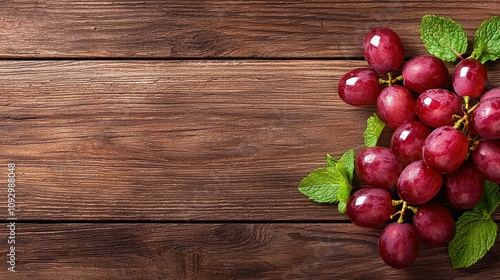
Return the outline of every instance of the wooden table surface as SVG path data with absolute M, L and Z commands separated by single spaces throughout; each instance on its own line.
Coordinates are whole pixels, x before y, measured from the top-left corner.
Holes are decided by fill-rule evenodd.
M 420 256 L 411 268 L 400 270 L 388 268 L 378 256 L 377 241 L 381 229 L 363 229 L 355 226 L 333 206 L 313 203 L 296 190 L 301 179 L 314 169 L 324 166 L 326 152 L 336 157 L 352 147 L 357 153 L 363 148 L 362 135 L 368 117 L 376 108 L 344 105 L 335 92 L 339 78 L 349 70 L 368 65 L 362 58 L 361 42 L 369 28 L 386 25 L 400 34 L 408 57 L 427 53 L 417 33 L 422 15 L 433 13 L 452 18 L 464 26 L 470 40 L 481 21 L 500 13 L 498 1 L 358 1 L 160 1 L 0 1 L 0 178 L 4 197 L 0 243 L 0 279 L 416 279 L 500 279 L 500 241 L 480 262 L 468 269 L 453 270 L 445 248 L 422 247 Z M 7 272 L 8 235 L 7 190 L 8 162 L 16 164 L 16 273 Z M 500 63 L 488 63 L 489 86 L 500 86 Z M 381 143 L 387 144 L 392 132 L 386 129 Z M 495 221 L 500 222 L 500 213 L 495 213 Z

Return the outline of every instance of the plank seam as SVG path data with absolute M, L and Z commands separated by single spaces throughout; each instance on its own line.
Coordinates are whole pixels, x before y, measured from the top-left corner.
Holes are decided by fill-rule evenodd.
M 123 57 L 117 56 L 119 57 L 0 57 L 0 61 L 110 61 L 119 60 L 142 61 L 233 61 L 237 60 L 246 61 L 310 61 L 314 60 L 321 61 L 342 61 L 346 60 L 359 61 L 364 61 L 365 59 L 361 57 Z

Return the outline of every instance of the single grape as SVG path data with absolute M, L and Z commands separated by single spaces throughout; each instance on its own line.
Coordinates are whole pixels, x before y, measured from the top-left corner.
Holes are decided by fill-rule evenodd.
M 348 104 L 358 106 L 375 103 L 382 88 L 379 85 L 379 76 L 374 70 L 359 68 L 346 73 L 340 80 L 338 86 L 338 94 L 343 101 Z
M 347 204 L 347 212 L 351 221 L 358 226 L 363 227 L 372 228 L 378 226 L 391 218 L 389 217 L 395 212 L 395 208 L 392 205 L 391 193 L 387 190 L 378 188 L 365 188 L 355 192 L 350 198 Z
M 442 60 L 436 57 L 428 55 L 421 55 L 413 58 L 406 62 L 402 69 L 402 73 L 405 87 L 410 90 L 416 92 L 421 93 L 426 90 L 431 89 L 441 88 L 446 85 L 448 77 L 448 69 Z
M 406 164 L 422 159 L 422 149 L 425 140 L 430 133 L 431 129 L 422 123 L 418 121 L 411 121 L 400 126 L 393 134 L 391 140 L 391 150 L 397 157 L 401 161 Z
M 403 164 L 399 162 L 389 148 L 381 147 L 372 147 L 362 150 L 357 157 L 355 163 L 356 172 L 360 178 L 366 183 L 375 187 L 386 188 L 390 188 L 395 186 L 400 173 L 403 169 Z
M 410 204 L 423 204 L 431 199 L 439 192 L 442 182 L 442 175 L 426 165 L 423 160 L 419 160 L 412 163 L 403 170 L 397 182 L 397 191 L 400 198 Z
M 432 127 L 437 127 L 449 125 L 453 125 L 455 121 L 452 115 L 461 113 L 461 102 L 460 98 L 450 91 L 443 89 L 431 89 L 423 92 L 416 100 L 416 114 L 424 123 Z
M 472 122 L 474 130 L 482 137 L 488 139 L 500 139 L 500 97 L 494 97 L 483 101 L 481 101 L 477 108 L 473 111 L 472 116 Z
M 500 97 L 500 87 L 496 88 L 495 88 L 488 91 L 482 95 L 481 96 L 480 100 L 483 101 L 484 101 L 491 98 L 496 97 Z
M 377 110 L 381 119 L 385 121 L 388 126 L 394 129 L 405 123 L 415 119 L 415 101 L 412 95 L 405 87 L 397 85 L 387 87 L 382 90 L 377 100 Z
M 500 184 L 500 140 L 491 140 L 481 139 L 477 147 L 473 150 L 471 154 L 474 164 L 479 170 L 484 177 L 492 182 Z
M 437 202 L 431 201 L 420 206 L 418 211 L 413 218 L 413 223 L 421 240 L 428 245 L 435 247 L 440 247 L 444 246 L 454 238 L 456 228 L 453 217 L 447 208 Z
M 450 126 L 444 126 L 438 128 L 431 132 L 424 142 L 423 151 L 423 159 L 428 166 L 441 173 L 449 173 L 459 168 L 465 160 L 468 152 L 468 143 L 464 134 Z
M 469 209 L 475 206 L 482 200 L 485 188 L 485 180 L 471 161 L 467 161 L 458 169 L 444 176 L 444 184 L 449 202 L 455 207 L 461 209 Z
M 383 230 L 379 238 L 378 245 L 379 252 L 382 259 L 386 264 L 394 268 L 405 268 L 410 266 L 417 259 L 420 248 L 419 239 L 417 231 L 413 225 L 406 223 L 401 224 L 397 223 L 391 223 Z
M 467 58 L 458 63 L 455 68 L 452 77 L 452 81 L 454 90 L 457 95 L 461 97 L 468 96 L 475 98 L 479 97 L 483 92 L 486 85 L 487 79 L 487 73 L 485 67 L 477 60 L 471 58 Z
M 363 50 L 364 56 L 369 65 L 378 73 L 385 73 L 396 70 L 402 65 L 404 58 L 404 49 L 403 44 L 399 36 L 391 29 L 383 27 L 377 27 L 368 32 L 365 37 L 363 43 Z

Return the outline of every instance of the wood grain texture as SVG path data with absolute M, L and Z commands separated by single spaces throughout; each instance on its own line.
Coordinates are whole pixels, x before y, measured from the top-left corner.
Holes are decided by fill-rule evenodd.
M 197 61 L 111 62 L 79 61 L 26 62 L 8 61 L 0 63 L 0 83 L 4 85 L 0 91 L 4 98 L 0 102 L 0 136 L 1 156 L 5 166 L 10 162 L 16 162 L 19 200 L 19 217 L 23 219 L 70 219 L 237 220 L 346 220 L 332 206 L 315 204 L 299 193 L 297 187 L 301 179 L 314 169 L 325 165 L 325 153 L 338 157 L 349 148 L 362 149 L 362 135 L 367 117 L 374 111 L 373 107 L 358 108 L 344 105 L 334 92 L 339 77 L 350 68 L 359 66 L 360 62 L 294 61 L 229 61 L 217 62 Z M 0 170 L 0 176 L 6 176 L 7 168 Z
M 412 267 L 402 270 L 392 269 L 385 265 L 378 255 L 377 242 L 381 229 L 364 229 L 348 224 L 151 224 L 147 223 L 105 224 L 26 224 L 17 224 L 16 251 L 16 267 L 19 271 L 15 274 L 0 270 L 0 278 L 5 279 L 53 279 L 55 274 L 60 279 L 191 279 L 353 279 L 499 279 L 497 264 L 500 248 L 498 242 L 483 260 L 467 270 L 453 270 L 445 248 L 432 248 L 422 244 L 419 257 Z M 0 252 L 5 256 L 7 248 L 1 245 Z M 1 233 L 6 235 L 6 227 L 2 223 Z
M 409 57 L 426 52 L 419 38 L 418 28 L 422 15 L 438 13 L 442 16 L 450 17 L 462 24 L 471 38 L 481 22 L 490 16 L 500 14 L 500 8 L 495 1 L 358 1 L 354 4 L 346 1 L 200 1 L 194 0 L 180 1 L 72 1 L 43 0 L 39 1 L 0 1 L 0 56 L 9 58 L 30 57 L 58 58 L 63 57 L 149 57 L 291 57 L 296 58 L 311 57 L 333 57 L 337 58 L 362 57 L 361 43 L 365 33 L 371 28 L 381 25 L 391 27 L 401 35 Z
M 374 107 L 355 107 L 344 104 L 334 92 L 338 79 L 349 69 L 362 66 L 362 62 L 338 61 L 108 61 L 104 62 L 88 61 L 5 61 L 0 63 L 1 100 L 0 105 L 0 154 L 5 168 L 0 169 L 0 178 L 7 178 L 7 162 L 17 163 L 18 218 L 32 220 L 126 220 L 130 219 L 169 220 L 315 220 L 319 221 L 346 220 L 334 207 L 311 202 L 296 190 L 300 180 L 314 169 L 324 166 L 326 152 L 338 157 L 346 150 L 352 148 L 357 152 L 363 147 L 362 135 L 367 117 L 374 112 Z M 492 74 L 489 82 L 500 85 L 500 75 Z M 387 130 L 383 141 L 387 146 L 391 132 Z M 491 68 L 493 74 L 499 69 Z

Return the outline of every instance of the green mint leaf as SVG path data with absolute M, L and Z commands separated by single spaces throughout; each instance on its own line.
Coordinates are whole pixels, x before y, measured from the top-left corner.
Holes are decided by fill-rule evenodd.
M 354 170 L 354 154 L 353 150 L 347 150 L 339 160 L 333 159 L 328 153 L 326 157 L 327 161 L 327 167 L 315 170 L 302 180 L 299 186 L 299 191 L 303 194 L 309 197 L 313 201 L 321 203 L 338 203 L 338 208 L 341 213 L 346 213 L 346 205 L 349 199 L 352 189 L 351 183 Z
M 353 179 L 354 167 L 354 152 L 351 148 L 351 150 L 346 151 L 342 156 L 338 162 L 338 164 L 342 166 L 345 170 L 345 172 L 347 175 L 350 183 Z
M 477 59 L 482 63 L 484 63 L 489 60 L 494 61 L 500 57 L 500 16 L 494 16 L 481 24 L 475 34 L 474 41 L 473 39 L 474 50 L 470 57 Z
M 346 205 L 349 199 L 352 189 L 351 183 L 354 170 L 354 154 L 353 150 L 347 150 L 339 160 L 334 159 L 327 153 L 327 167 L 315 170 L 302 180 L 299 186 L 299 191 L 303 194 L 309 197 L 313 201 L 321 203 L 338 203 L 338 208 L 341 213 L 346 213 Z
M 328 154 L 326 155 L 327 159 L 327 167 L 335 167 L 337 165 L 338 161 L 334 159 Z
M 468 267 L 472 265 L 482 258 L 490 249 L 494 245 L 497 234 L 498 228 L 496 224 L 489 215 L 486 215 L 482 212 L 486 207 L 484 203 L 480 202 L 473 210 L 466 212 L 460 217 L 456 223 L 456 234 L 453 240 L 449 243 L 448 250 L 452 265 L 455 268 L 459 268 Z
M 328 167 L 315 170 L 302 180 L 299 186 L 299 191 L 303 194 L 307 196 L 312 200 L 316 202 L 323 203 L 334 203 L 338 202 L 337 194 L 339 190 L 341 181 L 343 178 L 342 174 L 338 171 L 337 167 Z
M 338 205 L 338 211 L 342 213 L 346 213 L 347 209 L 346 211 L 346 203 L 344 202 L 339 202 Z
M 486 211 L 491 215 L 496 210 L 500 203 L 500 193 L 498 188 L 498 184 L 492 182 L 488 180 L 486 180 L 485 189 L 485 194 L 483 200 L 484 203 L 486 207 Z
M 367 120 L 367 127 L 363 135 L 364 139 L 364 142 L 366 147 L 371 147 L 376 146 L 377 143 L 381 133 L 384 128 L 386 124 L 374 113 L 373 116 L 369 117 Z
M 344 213 L 346 212 L 346 205 L 349 199 L 352 190 L 352 186 L 348 182 L 346 177 L 341 177 L 339 188 L 337 194 L 337 200 L 339 201 L 338 208 L 339 212 Z M 344 168 L 339 165 L 338 164 L 337 169 L 342 169 Z
M 425 15 L 422 19 L 420 27 L 420 35 L 423 42 L 429 53 L 445 61 L 449 61 L 451 62 L 456 60 L 458 56 L 464 54 L 467 49 L 467 35 L 461 26 L 453 20 L 434 15 Z

